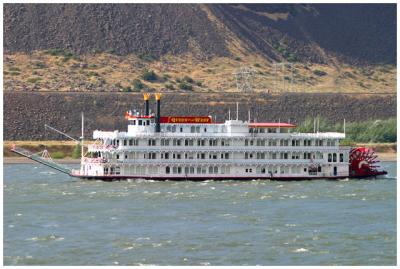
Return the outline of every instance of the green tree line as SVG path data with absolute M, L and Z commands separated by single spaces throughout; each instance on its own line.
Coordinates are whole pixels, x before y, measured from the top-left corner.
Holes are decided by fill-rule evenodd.
M 392 143 L 397 141 L 397 122 L 396 118 L 389 118 L 384 120 L 371 120 L 360 122 L 346 122 L 346 142 L 365 143 Z M 315 122 L 319 122 L 319 132 L 343 132 L 343 122 L 334 124 L 330 124 L 325 118 L 317 117 Z M 314 118 L 306 118 L 305 121 L 298 125 L 295 130 L 298 132 L 314 132 Z

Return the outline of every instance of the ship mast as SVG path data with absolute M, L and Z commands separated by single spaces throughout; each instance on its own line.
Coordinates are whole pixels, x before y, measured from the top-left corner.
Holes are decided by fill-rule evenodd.
M 85 113 L 81 112 L 82 121 L 82 125 L 81 129 L 82 127 L 81 133 L 82 131 L 81 140 L 81 161 L 83 160 L 84 154 L 84 114 Z

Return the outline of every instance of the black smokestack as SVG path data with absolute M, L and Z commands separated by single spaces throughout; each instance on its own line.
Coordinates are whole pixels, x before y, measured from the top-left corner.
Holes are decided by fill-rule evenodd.
M 149 116 L 149 96 L 151 96 L 147 93 L 144 93 L 143 96 L 144 96 L 145 106 L 145 116 Z
M 155 95 L 156 99 L 156 125 L 155 132 L 160 132 L 161 128 L 160 127 L 160 103 L 161 95 L 160 93 L 156 93 Z

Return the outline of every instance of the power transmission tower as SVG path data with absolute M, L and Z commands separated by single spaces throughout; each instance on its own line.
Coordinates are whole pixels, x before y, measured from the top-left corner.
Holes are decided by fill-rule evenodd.
M 250 67 L 241 67 L 243 68 L 239 68 L 233 75 L 235 75 L 236 81 L 236 83 L 238 91 L 247 92 L 252 92 L 253 90 L 252 84 L 253 82 L 255 71 Z
M 290 62 L 284 62 L 276 63 L 278 62 L 273 62 L 274 78 L 274 89 L 277 91 L 285 92 L 286 91 L 292 91 L 293 89 L 293 64 Z M 278 82 L 281 81 L 282 85 L 281 90 L 278 90 Z M 278 68 L 282 69 L 281 70 L 281 74 L 282 75 L 278 76 Z M 288 80 L 288 82 L 285 81 Z

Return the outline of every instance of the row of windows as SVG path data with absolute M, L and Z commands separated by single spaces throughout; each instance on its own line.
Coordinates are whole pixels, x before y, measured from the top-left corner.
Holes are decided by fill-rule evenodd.
M 133 123 L 131 124 L 135 125 L 138 124 L 136 125 L 143 126 L 149 126 L 150 124 L 150 120 L 145 120 L 140 119 L 136 120 L 133 120 Z
M 178 167 L 174 166 L 172 167 L 168 166 L 166 167 L 165 168 L 165 173 L 168 174 L 229 174 L 230 172 L 230 167 L 225 167 L 211 166 L 207 167 L 203 166 L 193 167 Z
M 190 128 L 190 132 L 193 133 L 200 133 L 201 131 L 201 130 L 206 133 L 207 132 L 207 128 L 205 127 L 195 126 L 191 126 Z M 166 131 L 169 132 L 177 132 L 178 129 L 179 131 L 179 132 L 183 132 L 183 127 L 178 127 L 175 125 L 169 125 L 166 127 Z
M 323 159 L 323 154 L 319 152 L 315 153 L 306 152 L 302 153 L 291 153 L 291 154 L 284 152 L 279 153 L 263 152 L 250 153 L 246 152 L 244 155 L 244 159 Z M 200 152 L 196 153 L 192 152 L 188 153 L 171 153 L 168 152 L 164 153 L 160 153 L 160 159 L 231 159 L 231 153 L 202 153 Z M 157 153 L 153 152 L 148 153 L 130 153 L 124 155 L 125 159 L 138 159 L 141 154 L 143 154 L 143 159 L 157 159 Z M 332 154 L 328 154 L 328 162 L 336 162 L 336 153 Z M 343 162 L 344 158 L 342 152 L 339 156 L 340 162 Z M 120 155 L 116 154 L 116 159 L 120 159 Z
M 337 162 L 337 155 L 336 153 L 330 154 L 329 152 L 328 157 L 328 162 Z M 343 162 L 344 160 L 344 156 L 341 152 L 339 155 L 339 162 Z
M 288 166 L 273 166 L 271 167 L 265 167 L 247 168 L 243 168 L 245 173 L 268 174 L 272 175 L 275 174 L 301 174 L 303 170 L 305 172 L 308 171 L 310 175 L 315 175 L 319 172 L 321 172 L 321 166 L 309 167 L 293 167 L 289 168 Z M 169 166 L 165 167 L 165 174 L 230 174 L 230 166 L 224 166 L 220 167 L 216 166 L 200 166 L 194 167 Z M 142 166 L 135 167 L 129 167 L 125 173 L 130 174 L 147 174 L 146 173 L 154 174 L 158 173 L 159 169 L 158 167 L 148 167 L 146 171 L 146 167 Z M 121 167 L 109 167 L 104 167 L 104 175 L 121 175 Z
M 304 140 L 295 139 L 291 140 L 287 139 L 245 139 L 245 146 L 288 146 L 290 145 L 294 147 L 297 146 L 324 146 L 323 140 L 313 140 L 308 139 Z M 229 146 L 231 141 L 228 139 L 184 139 L 166 139 L 164 138 L 159 141 L 161 146 L 222 146 Z M 112 145 L 116 146 L 120 146 L 120 141 L 123 146 L 137 146 L 139 143 L 138 139 L 123 139 L 119 140 L 112 140 Z M 147 146 L 155 146 L 158 144 L 156 139 L 147 139 Z M 336 146 L 336 141 L 334 140 L 327 140 L 326 146 Z

